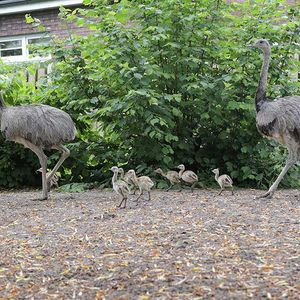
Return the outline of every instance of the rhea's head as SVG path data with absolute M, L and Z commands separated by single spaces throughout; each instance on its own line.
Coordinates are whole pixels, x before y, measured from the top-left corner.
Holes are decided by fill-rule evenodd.
M 265 51 L 269 52 L 271 48 L 270 44 L 269 43 L 266 39 L 260 39 L 255 42 L 255 43 L 250 46 L 252 48 L 259 48 L 263 50 L 264 51 Z
M 130 178 L 135 177 L 135 175 L 136 175 L 134 170 L 132 169 L 127 172 L 127 173 Z
M 113 173 L 118 173 L 119 169 L 118 167 L 114 166 L 110 169 Z
M 186 167 L 182 164 L 181 164 L 176 167 L 180 170 L 184 170 L 185 168 Z
M 157 168 L 159 169 L 154 170 L 155 173 L 162 174 L 163 172 L 161 168 Z
M 217 168 L 215 169 L 214 169 L 211 171 L 215 174 L 219 174 L 219 169 Z

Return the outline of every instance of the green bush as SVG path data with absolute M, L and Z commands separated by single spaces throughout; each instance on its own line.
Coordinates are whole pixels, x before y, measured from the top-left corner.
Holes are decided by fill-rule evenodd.
M 224 1 L 200 0 L 130 1 L 122 0 L 114 4 L 103 1 L 84 0 L 84 4 L 91 5 L 93 9 L 78 9 L 74 12 L 61 8 L 61 16 L 67 22 L 76 22 L 78 26 L 88 26 L 92 32 L 87 36 L 77 36 L 71 32 L 69 38 L 63 41 L 54 40 L 50 48 L 54 62 L 50 80 L 42 82 L 35 94 L 35 99 L 62 108 L 71 114 L 78 128 L 78 138 L 70 147 L 73 156 L 65 163 L 65 178 L 77 182 L 107 181 L 110 175 L 107 169 L 116 164 L 150 174 L 156 166 L 172 168 L 182 162 L 198 172 L 202 185 L 210 185 L 213 181 L 211 170 L 216 167 L 230 174 L 236 183 L 244 186 L 265 187 L 276 177 L 285 157 L 284 150 L 264 139 L 258 134 L 255 125 L 254 98 L 262 60 L 258 53 L 246 46 L 257 38 L 266 37 L 273 43 L 272 58 L 269 77 L 269 94 L 271 98 L 299 93 L 299 82 L 295 78 L 295 72 L 299 70 L 299 64 L 294 55 L 299 44 L 299 5 L 285 6 L 285 1 L 256 1 L 252 4 L 228 4 Z M 285 179 L 285 186 L 293 186 L 299 183 L 294 168 Z
M 0 139 L 1 144 L 0 159 L 0 187 L 10 187 L 8 188 L 37 184 L 39 175 L 35 171 L 39 168 L 38 163 L 31 152 L 23 147 L 12 142 L 5 142 L 4 138 L 2 135 Z M 18 67 L 11 65 L 6 65 L 0 62 L 0 90 L 4 91 L 3 94 L 6 104 L 13 105 L 28 103 L 32 100 L 31 96 L 34 92 L 34 86 L 26 83 L 26 79 L 25 72 Z M 33 71 L 31 67 L 29 67 L 29 72 Z

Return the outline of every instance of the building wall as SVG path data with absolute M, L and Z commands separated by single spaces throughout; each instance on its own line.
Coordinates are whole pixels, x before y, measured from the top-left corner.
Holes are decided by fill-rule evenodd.
M 0 16 L 0 37 L 20 35 L 38 33 L 39 31 L 35 28 L 33 28 L 32 24 L 27 24 L 25 21 L 25 16 L 26 12 L 21 14 L 6 15 Z M 43 11 L 36 11 L 31 13 L 31 16 L 37 18 L 41 21 L 42 25 L 46 27 L 48 31 L 62 38 L 66 37 L 68 34 L 68 30 L 65 25 L 58 17 L 59 9 L 50 9 Z M 79 28 L 73 24 L 67 24 L 68 28 L 75 31 L 77 33 L 83 35 L 89 31 L 85 28 Z

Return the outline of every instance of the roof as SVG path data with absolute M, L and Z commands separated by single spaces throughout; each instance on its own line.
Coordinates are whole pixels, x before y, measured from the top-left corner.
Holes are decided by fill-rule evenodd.
M 27 0 L 0 0 L 0 5 L 8 4 L 20 2 L 24 2 Z
M 0 0 L 0 15 L 14 14 L 19 13 L 28 12 L 47 9 L 55 8 L 57 7 L 64 6 L 81 5 L 83 2 L 83 0 L 56 0 L 52 1 L 46 0 L 46 1 L 24 0 Z

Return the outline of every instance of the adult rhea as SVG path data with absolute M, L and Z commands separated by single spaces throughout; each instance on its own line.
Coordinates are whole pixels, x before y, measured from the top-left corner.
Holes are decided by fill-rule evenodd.
M 57 108 L 46 105 L 39 104 L 35 105 L 5 106 L 0 91 L 0 109 L 1 131 L 8 140 L 21 144 L 25 147 L 30 149 L 38 156 L 42 171 L 42 181 L 43 195 L 41 200 L 45 200 L 48 199 L 48 187 L 58 169 L 67 157 L 69 156 L 70 152 L 63 144 L 72 140 L 75 138 L 76 128 L 69 114 Z M 47 157 L 44 152 L 44 149 L 56 149 L 62 153 L 60 158 L 51 172 L 47 174 Z
M 275 182 L 271 186 L 267 192 L 263 194 L 260 198 L 271 198 L 276 190 L 279 184 L 287 172 L 300 158 L 300 96 L 287 96 L 270 101 L 266 96 L 267 84 L 267 78 L 271 52 L 271 47 L 268 41 L 264 39 L 260 39 L 250 47 L 255 47 L 261 49 L 263 53 L 263 63 L 255 99 L 256 111 L 256 125 L 258 130 L 262 135 L 275 140 L 284 146 L 288 149 L 288 155 L 286 163 L 284 167 Z

